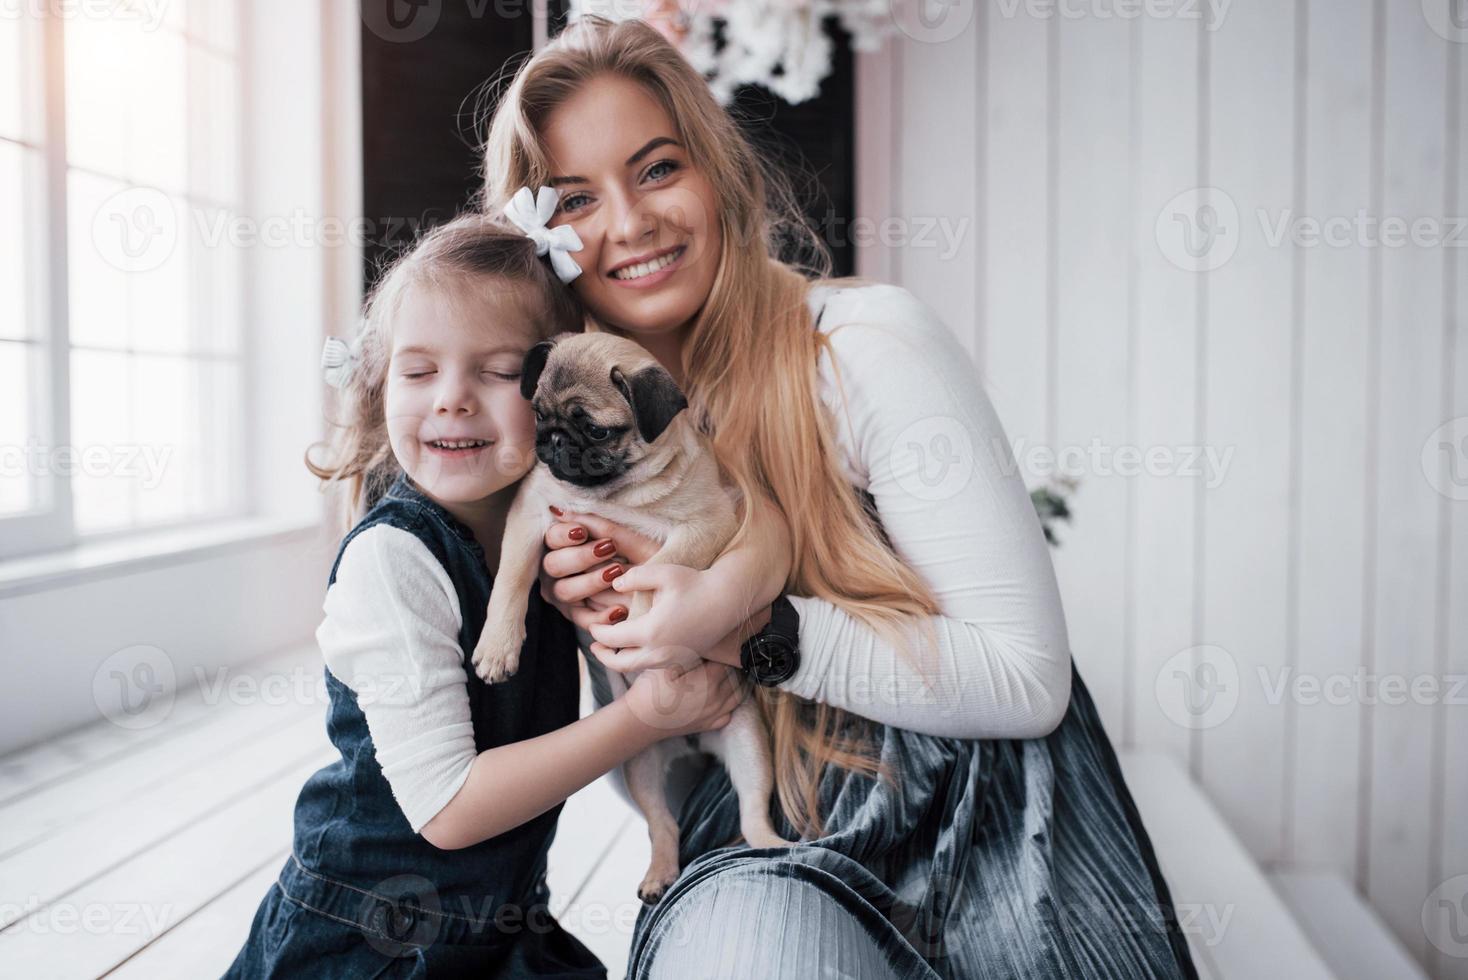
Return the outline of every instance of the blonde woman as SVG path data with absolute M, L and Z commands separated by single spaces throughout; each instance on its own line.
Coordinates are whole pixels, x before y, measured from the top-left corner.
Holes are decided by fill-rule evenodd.
M 646 24 L 582 17 L 523 65 L 497 102 L 485 142 L 484 207 L 495 210 L 520 186 L 554 185 L 561 194 L 553 225 L 570 225 L 583 243 L 574 290 L 589 314 L 588 327 L 637 339 L 678 379 L 744 502 L 740 534 L 710 570 L 638 565 L 656 546 L 595 515 L 567 514 L 548 532 L 542 590 L 577 627 L 600 704 L 608 700 L 604 670 L 643 670 L 699 657 L 738 666 L 744 639 L 798 619 L 798 663 L 763 665 L 757 695 L 772 728 L 777 784 L 776 830 L 799 846 L 754 851 L 739 841 L 738 801 L 720 764 L 687 774 L 674 787 L 678 828 L 649 826 L 649 835 L 678 834 L 681 872 L 659 901 L 640 910 L 629 959 L 629 977 L 784 977 L 1195 976 L 1167 890 L 1090 698 L 1073 670 L 1059 594 L 1043 535 L 999 424 L 964 351 L 928 307 L 900 287 L 823 278 L 829 263 L 754 150 L 676 49 Z M 652 612 L 624 622 L 628 592 L 654 590 Z

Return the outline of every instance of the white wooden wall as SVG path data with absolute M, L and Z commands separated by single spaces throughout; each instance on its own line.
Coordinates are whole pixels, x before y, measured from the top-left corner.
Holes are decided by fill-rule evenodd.
M 1163 748 L 1183 760 L 1264 865 L 1333 868 L 1353 880 L 1404 944 L 1437 977 L 1468 977 L 1468 685 L 1468 535 L 1468 427 L 1448 437 L 1434 430 L 1468 414 L 1468 210 L 1468 3 L 1456 0 L 1258 0 L 1196 5 L 958 0 L 942 9 L 947 20 L 858 59 L 858 190 L 862 218 L 899 218 L 913 235 L 904 245 L 863 247 L 859 272 L 906 285 L 943 315 L 969 348 L 1023 466 L 1027 447 L 1204 447 L 1230 456 L 1220 479 L 1192 476 L 1180 462 L 1143 475 L 1117 475 L 1087 462 L 1057 563 L 1076 658 L 1117 743 Z M 1271 240 L 1281 218 L 1359 219 L 1425 219 L 1422 243 L 1340 245 Z M 1219 234 L 1198 272 L 1179 249 L 1183 219 L 1210 220 L 1177 194 L 1215 187 Z M 1364 673 L 1440 687 L 1403 704 L 1371 703 Z M 1223 685 L 1209 710 L 1190 714 L 1179 706 L 1190 677 Z M 1329 684 L 1332 697 L 1273 695 L 1285 670 Z M 941 220 L 966 229 L 956 250 L 926 245 L 921 229 Z

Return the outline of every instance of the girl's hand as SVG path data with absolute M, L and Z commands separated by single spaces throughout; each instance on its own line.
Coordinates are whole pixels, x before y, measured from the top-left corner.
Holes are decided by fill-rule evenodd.
M 728 724 L 734 710 L 748 693 L 748 684 L 741 672 L 720 663 L 704 662 L 688 671 L 678 667 L 647 671 L 636 677 L 624 698 L 637 719 L 667 737 L 720 729 Z
M 653 539 L 594 514 L 564 513 L 548 530 L 545 537 L 547 549 L 539 576 L 541 596 L 576 626 L 584 629 L 595 623 L 615 622 L 626 617 L 628 608 L 627 599 L 612 590 L 606 575 L 616 576 L 632 565 L 647 562 L 662 546 Z
M 626 601 L 634 591 L 653 591 L 652 606 L 646 614 L 626 622 L 594 622 L 587 628 L 595 640 L 590 651 L 606 668 L 620 672 L 640 671 L 674 666 L 691 667 L 703 658 L 738 662 L 738 644 L 734 643 L 732 653 L 725 649 L 729 631 L 725 625 L 730 596 L 711 573 L 680 565 L 660 563 L 633 567 L 612 582 L 612 590 Z

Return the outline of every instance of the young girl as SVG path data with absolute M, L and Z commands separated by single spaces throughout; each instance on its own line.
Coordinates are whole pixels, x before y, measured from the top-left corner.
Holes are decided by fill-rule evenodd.
M 601 963 L 547 913 L 546 858 L 561 805 L 569 795 L 663 737 L 721 727 L 742 697 L 736 673 L 718 664 L 676 677 L 659 670 L 640 677 L 624 698 L 579 721 L 575 630 L 535 590 L 527 614 L 527 654 L 513 679 L 489 687 L 466 666 L 483 626 L 505 516 L 519 480 L 535 462 L 533 413 L 518 387 L 521 362 L 528 348 L 558 332 L 581 329 L 579 306 L 561 281 L 580 272 L 530 208 L 513 214 L 520 230 L 494 218 L 467 215 L 429 232 L 376 286 L 354 345 L 327 342 L 328 380 L 341 389 L 347 419 L 324 462 L 306 464 L 329 485 L 346 487 L 350 522 L 330 575 L 318 639 L 327 665 L 328 734 L 342 757 L 309 778 L 296 803 L 293 851 L 254 917 L 251 931 L 227 977 L 605 977 Z

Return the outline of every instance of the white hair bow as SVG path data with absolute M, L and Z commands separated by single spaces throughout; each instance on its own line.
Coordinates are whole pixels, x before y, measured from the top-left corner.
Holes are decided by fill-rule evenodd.
M 583 271 L 568 253 L 582 250 L 583 246 L 575 230 L 565 224 L 552 228 L 546 224 L 554 214 L 559 198 L 558 190 L 549 186 L 541 186 L 534 196 L 529 187 L 521 187 L 505 207 L 505 216 L 535 242 L 538 257 L 549 253 L 552 268 L 563 283 L 570 283 Z
M 357 355 L 354 347 L 336 337 L 328 337 L 325 341 L 321 361 L 324 378 L 329 385 L 340 390 L 345 388 L 350 379 L 353 370 L 357 362 Z

